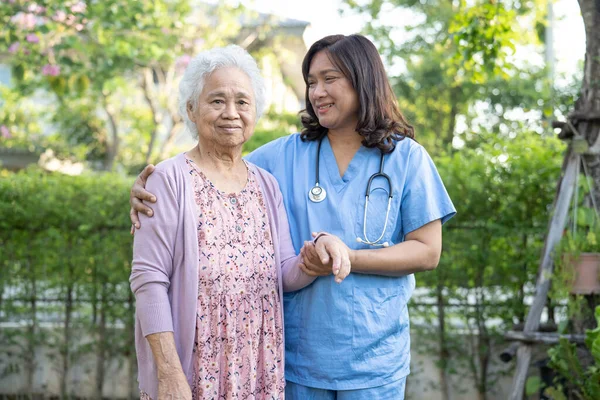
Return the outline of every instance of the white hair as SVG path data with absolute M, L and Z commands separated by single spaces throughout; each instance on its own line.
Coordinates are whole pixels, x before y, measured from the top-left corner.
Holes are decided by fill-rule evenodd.
M 227 67 L 234 67 L 238 68 L 246 74 L 250 79 L 254 93 L 256 105 L 256 119 L 260 118 L 264 110 L 266 100 L 265 95 L 266 90 L 264 80 L 254 59 L 248 52 L 239 46 L 235 45 L 228 45 L 227 47 L 215 48 L 201 52 L 190 61 L 180 82 L 179 87 L 179 93 L 178 110 L 184 121 L 186 127 L 195 139 L 198 135 L 195 123 L 190 120 L 187 113 L 187 104 L 191 104 L 194 111 L 198 104 L 198 99 L 204 87 L 206 78 L 210 74 L 217 69 Z

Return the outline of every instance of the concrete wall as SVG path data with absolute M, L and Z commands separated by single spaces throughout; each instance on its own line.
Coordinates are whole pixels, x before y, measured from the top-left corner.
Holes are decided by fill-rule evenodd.
M 0 396 L 32 392 L 48 396 L 60 394 L 60 372 L 62 368 L 62 360 L 53 349 L 48 347 L 36 349 L 35 358 L 36 367 L 31 388 L 28 382 L 29 378 L 23 369 L 22 362 L 14 358 L 14 354 L 22 354 L 19 348 L 3 346 L 0 350 Z M 436 345 L 413 332 L 412 372 L 407 382 L 407 399 L 442 400 L 440 389 L 440 372 L 436 365 L 436 359 L 434 354 L 423 353 L 421 350 L 426 347 L 435 349 Z M 78 354 L 72 361 L 67 381 L 69 394 L 79 397 L 93 397 L 95 382 L 95 354 Z M 130 391 L 137 393 L 136 385 L 129 386 L 129 365 L 126 359 L 114 359 L 109 362 L 102 394 L 106 398 L 127 398 Z M 497 355 L 505 345 L 492 349 L 490 372 L 501 377 L 491 384 L 487 400 L 502 400 L 508 398 L 512 377 L 509 369 L 513 365 L 500 363 Z M 450 367 L 457 368 L 456 372 L 450 374 L 452 399 L 475 400 L 479 399 L 472 380 L 465 369 L 456 362 Z M 21 364 L 21 370 L 11 374 L 2 374 L 12 361 L 14 365 Z M 78 335 L 79 345 L 84 343 L 90 338 L 83 335 Z M 531 373 L 537 373 L 536 369 L 532 368 Z M 12 353 L 13 358 L 6 355 Z

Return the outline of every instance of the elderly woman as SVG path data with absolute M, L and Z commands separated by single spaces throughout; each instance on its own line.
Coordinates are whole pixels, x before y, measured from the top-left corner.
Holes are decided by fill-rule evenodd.
M 179 107 L 187 127 L 199 141 L 196 147 L 159 164 L 147 183 L 147 188 L 156 194 L 155 218 L 145 217 L 141 228 L 135 235 L 131 287 L 136 297 L 136 345 L 141 396 L 146 399 L 195 398 L 280 399 L 285 391 L 282 292 L 300 289 L 314 281 L 297 266 L 301 262 L 292 246 L 287 218 L 278 184 L 269 173 L 241 159 L 242 146 L 252 135 L 256 121 L 264 107 L 264 85 L 255 61 L 247 52 L 235 45 L 201 53 L 191 61 L 181 81 Z

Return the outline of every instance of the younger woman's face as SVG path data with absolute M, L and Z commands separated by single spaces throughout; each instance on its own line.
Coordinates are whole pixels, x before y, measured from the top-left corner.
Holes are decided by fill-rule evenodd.
M 359 105 L 358 96 L 349 79 L 345 77 L 341 70 L 332 63 L 326 50 L 322 50 L 314 55 L 309 68 L 308 81 L 309 100 L 317 116 L 320 125 L 326 128 L 330 131 L 336 131 L 347 130 L 354 132 L 358 122 L 358 117 Z

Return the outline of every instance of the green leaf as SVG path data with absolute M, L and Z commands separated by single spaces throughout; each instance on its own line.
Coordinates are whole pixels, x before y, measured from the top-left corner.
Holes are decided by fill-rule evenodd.
M 527 396 L 531 396 L 539 392 L 540 388 L 541 388 L 542 384 L 541 378 L 537 376 L 531 376 L 527 379 L 526 384 L 526 386 L 525 391 Z

